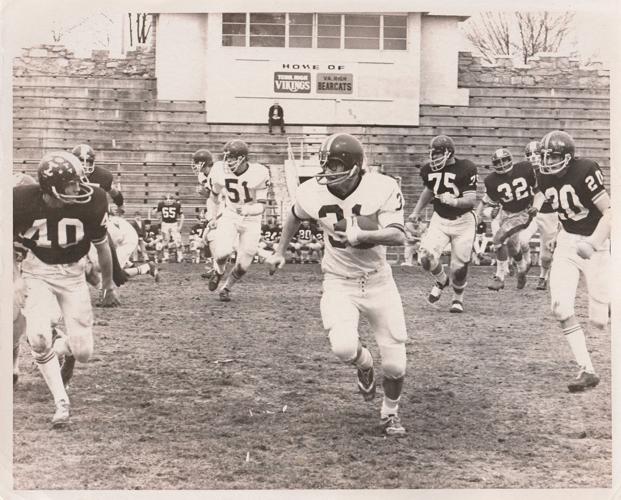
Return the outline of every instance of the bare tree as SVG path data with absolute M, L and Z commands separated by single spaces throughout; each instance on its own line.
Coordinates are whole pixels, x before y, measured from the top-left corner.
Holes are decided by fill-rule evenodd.
M 549 12 L 517 12 L 511 13 L 495 12 L 484 12 L 469 19 L 464 25 L 466 37 L 488 62 L 493 63 L 496 55 L 519 55 L 524 63 L 538 52 L 557 52 L 561 44 L 568 34 L 572 26 L 574 14 L 570 12 L 553 13 Z
M 151 27 L 151 17 L 146 13 L 136 13 L 134 20 L 132 13 L 128 13 L 129 21 L 128 25 L 129 31 L 129 35 L 130 47 L 133 46 L 133 35 L 134 31 L 133 22 L 135 22 L 135 26 L 136 40 L 137 44 L 146 44 Z
M 512 48 L 510 38 L 510 32 L 509 27 L 510 21 L 509 17 L 506 13 L 498 12 L 483 12 L 474 21 L 472 17 L 467 23 L 466 30 L 466 37 L 481 53 L 488 62 L 493 63 L 495 55 L 510 55 Z

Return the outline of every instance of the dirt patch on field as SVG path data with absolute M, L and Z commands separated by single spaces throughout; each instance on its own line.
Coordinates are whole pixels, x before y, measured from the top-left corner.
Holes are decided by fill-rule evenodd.
M 418 269 L 394 268 L 408 322 L 408 368 L 400 412 L 408 434 L 403 439 L 384 438 L 377 426 L 382 395 L 366 404 L 356 392 L 354 369 L 332 356 L 319 316 L 321 274 L 317 265 L 291 265 L 270 279 L 264 266 L 255 266 L 233 291 L 233 302 L 221 304 L 200 277 L 201 265 L 167 265 L 159 286 L 146 276 L 122 288 L 123 308 L 96 311 L 96 353 L 88 364 L 78 366 L 70 390 L 74 423 L 63 432 L 49 429 L 53 409 L 49 393 L 23 345 L 21 378 L 14 394 L 14 489 L 228 489 L 509 488 L 610 488 L 611 482 L 610 332 L 589 332 L 588 342 L 602 382 L 596 389 L 582 394 L 568 394 L 566 384 L 578 371 L 561 331 L 548 312 L 549 294 L 534 290 L 534 277 L 522 292 L 513 289 L 514 282 L 498 294 L 484 288 L 492 268 L 474 268 L 466 295 L 466 312 L 461 315 L 448 314 L 449 293 L 435 310 L 424 302 L 432 281 Z M 379 354 L 365 322 L 360 331 L 377 361 Z M 585 325 L 586 299 L 581 296 L 576 310 Z

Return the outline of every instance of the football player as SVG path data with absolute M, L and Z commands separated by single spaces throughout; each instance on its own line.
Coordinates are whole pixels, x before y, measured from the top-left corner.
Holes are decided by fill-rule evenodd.
M 556 239 L 560 226 L 558 215 L 552 208 L 551 204 L 546 201 L 528 227 L 520 233 L 520 243 L 522 247 L 522 252 L 526 257 L 528 262 L 530 262 L 530 241 L 537 230 L 540 236 L 540 274 L 536 288 L 538 290 L 547 290 L 549 276 L 552 260 L 552 254 Z M 541 158 L 540 153 L 540 141 L 530 141 L 525 148 L 525 156 L 535 171 L 539 170 Z
M 550 279 L 551 310 L 559 322 L 579 367 L 578 377 L 568 384 L 569 392 L 579 392 L 597 385 L 600 380 L 594 369 L 586 343 L 584 332 L 575 314 L 575 300 L 580 274 L 584 275 L 589 298 L 588 304 L 589 318 L 593 326 L 604 329 L 608 322 L 609 303 L 610 243 L 610 198 L 604 184 L 604 177 L 597 163 L 589 159 L 576 157 L 574 141 L 566 132 L 556 130 L 548 133 L 541 139 L 541 163 L 538 180 L 541 192 L 536 195 L 534 206 L 540 208 L 545 198 L 557 213 L 562 226 L 559 232 L 551 266 Z
M 488 285 L 489 289 L 498 291 L 504 288 L 505 282 L 506 264 L 510 255 L 517 265 L 517 289 L 523 289 L 526 283 L 526 275 L 530 266 L 522 253 L 522 248 L 519 241 L 520 232 L 529 225 L 534 216 L 532 204 L 535 189 L 537 185 L 535 173 L 530 163 L 525 161 L 514 164 L 511 153 L 507 149 L 501 148 L 493 152 L 491 160 L 494 171 L 487 176 L 484 181 L 486 192 L 475 213 L 478 220 L 486 206 L 495 206 L 500 205 L 501 209 L 498 216 L 499 227 L 492 237 L 497 261 L 497 270 Z
M 470 262 L 475 234 L 476 219 L 472 210 L 476 205 L 477 171 L 476 165 L 468 160 L 456 158 L 454 141 L 446 135 L 438 135 L 431 140 L 429 152 L 430 161 L 421 168 L 420 173 L 423 180 L 424 188 L 415 207 L 408 220 L 408 230 L 415 234 L 419 232 L 422 211 L 429 202 L 433 203 L 434 213 L 431 217 L 427 231 L 421 241 L 419 252 L 419 259 L 423 268 L 431 273 L 436 281 L 427 299 L 430 304 L 436 304 L 439 300 L 443 290 L 452 281 L 453 299 L 449 310 L 453 313 L 462 313 L 464 309 L 463 302 L 464 291 L 467 284 L 468 266 Z M 443 251 L 449 243 L 451 251 L 450 272 L 450 281 L 440 260 Z
M 372 401 L 376 392 L 376 378 L 372 354 L 359 340 L 358 327 L 360 313 L 367 318 L 373 330 L 382 357 L 384 398 L 381 407 L 380 422 L 387 435 L 402 435 L 406 432 L 399 418 L 398 409 L 406 368 L 406 327 L 401 299 L 386 259 L 386 245 L 400 245 L 404 243 L 403 210 L 403 199 L 397 182 L 390 177 L 377 173 L 363 172 L 364 156 L 363 147 L 356 137 L 343 133 L 338 133 L 326 138 L 319 151 L 322 173 L 298 186 L 291 213 L 285 221 L 276 254 L 267 259 L 271 273 L 284 265 L 287 246 L 303 220 L 314 219 L 320 224 L 326 237 L 322 266 L 324 277 L 320 307 L 323 324 L 327 331 L 333 353 L 343 362 L 355 365 L 357 369 L 358 387 L 365 401 Z M 377 230 L 362 230 L 355 219 L 359 214 L 371 218 L 379 225 Z M 339 222 L 346 225 L 345 231 L 337 231 L 336 227 Z
M 208 177 L 214 163 L 212 153 L 206 149 L 199 149 L 193 154 L 191 166 L 198 179 L 197 193 L 205 196 L 208 200 L 210 196 L 210 191 L 208 183 Z M 202 248 L 212 256 L 215 249 L 213 247 L 215 239 L 215 229 L 217 225 L 218 214 L 209 213 L 207 206 L 204 211 L 204 226 L 201 232 L 202 242 Z M 213 273 L 212 263 L 207 259 L 205 272 L 200 277 L 208 279 L 212 277 Z M 208 206 L 214 208 L 208 202 Z
M 164 200 L 160 201 L 157 206 L 156 211 L 160 213 L 161 217 L 161 232 L 164 244 L 164 260 L 168 260 L 168 251 L 171 240 L 176 248 L 177 254 L 177 262 L 181 262 L 183 258 L 181 240 L 181 232 L 184 221 L 184 216 L 181 203 L 170 194 L 166 194 Z
M 26 331 L 26 321 L 22 311 L 26 296 L 26 290 L 24 281 L 21 275 L 21 262 L 27 249 L 19 245 L 13 252 L 13 384 L 17 383 L 19 375 L 19 345 L 22 337 Z M 13 176 L 13 187 L 21 185 L 26 185 L 35 184 L 36 182 L 32 177 L 26 174 L 16 173 Z
M 213 232 L 212 252 L 213 256 L 213 270 L 209 279 L 208 287 L 210 291 L 216 290 L 224 273 L 227 260 L 237 250 L 236 262 L 219 291 L 219 299 L 224 302 L 230 301 L 230 289 L 247 271 L 259 247 L 262 215 L 265 207 L 270 179 L 269 170 L 264 165 L 248 162 L 248 145 L 242 140 L 235 139 L 228 142 L 224 148 L 223 160 L 215 163 L 208 177 L 208 187 L 210 194 L 207 201 L 208 213 L 218 217 L 217 226 Z
M 120 268 L 129 277 L 148 274 L 152 276 L 157 284 L 159 281 L 159 270 L 155 262 L 150 261 L 134 267 L 130 259 L 131 255 L 135 252 L 139 245 L 139 236 L 132 224 L 120 216 L 110 214 L 107 225 L 108 238 L 114 247 L 114 251 Z M 92 244 L 88 254 L 89 263 L 87 266 L 87 281 L 92 285 L 98 288 L 101 283 L 100 277 L 101 271 L 99 264 L 98 255 L 95 247 Z M 111 214 L 113 209 L 109 208 Z
M 103 190 L 86 183 L 82 165 L 76 156 L 63 151 L 57 151 L 44 155 L 38 166 L 38 184 L 15 187 L 13 193 L 13 239 L 30 250 L 22 262 L 22 274 L 27 292 L 23 312 L 26 322 L 26 334 L 36 362 L 53 396 L 56 409 L 52 419 L 53 426 L 66 425 L 70 419 L 70 406 L 57 355 L 85 363 L 93 353 L 93 316 L 88 287 L 85 278 L 85 257 L 92 242 L 96 247 L 102 271 L 103 288 L 101 302 L 107 307 L 120 305 L 113 284 L 112 259 L 106 236 L 106 226 L 108 216 L 106 194 Z M 52 343 L 50 324 L 58 304 L 66 325 L 66 337 L 63 342 Z
M 99 165 L 95 165 L 95 152 L 89 145 L 81 144 L 72 149 L 71 153 L 77 157 L 82 163 L 84 172 L 86 175 L 89 184 L 100 187 L 109 195 L 113 202 L 117 205 L 118 212 L 119 216 L 124 214 L 124 198 L 119 189 L 112 187 L 113 180 L 113 176 L 111 172 L 105 168 Z

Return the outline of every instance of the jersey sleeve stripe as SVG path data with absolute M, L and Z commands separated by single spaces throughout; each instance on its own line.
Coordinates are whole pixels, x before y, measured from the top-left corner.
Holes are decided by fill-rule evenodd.
M 606 195 L 606 190 L 602 190 L 592 198 L 592 202 L 596 203 L 605 193 Z
M 107 242 L 107 234 L 100 239 L 94 240 L 92 240 L 92 243 L 96 245 L 100 245 L 103 243 Z
M 388 228 L 394 228 L 399 230 L 405 234 L 405 229 L 403 225 L 401 224 L 396 223 L 392 223 L 385 227 Z

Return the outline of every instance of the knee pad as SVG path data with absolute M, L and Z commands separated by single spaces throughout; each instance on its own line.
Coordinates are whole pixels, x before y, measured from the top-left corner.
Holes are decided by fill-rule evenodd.
M 541 264 L 543 268 L 548 269 L 550 268 L 552 262 L 552 258 L 551 254 L 548 256 L 544 257 L 543 252 L 542 250 L 541 260 Z
M 406 367 L 406 353 L 405 344 L 399 343 L 400 344 L 382 345 L 380 347 L 380 351 L 382 359 L 382 368 L 384 376 L 385 377 L 393 379 L 397 379 L 401 378 L 405 375 Z
M 350 363 L 354 362 L 357 356 L 358 342 L 358 336 L 353 325 L 340 325 L 332 328 L 329 333 L 329 338 L 332 351 L 341 362 Z
M 575 315 L 575 311 L 572 304 L 564 304 L 557 299 L 552 299 L 551 304 L 551 310 L 553 314 L 558 321 L 563 321 Z
M 434 260 L 432 256 L 427 250 L 421 248 L 420 253 L 420 263 L 424 270 L 429 271 L 434 267 Z
M 238 279 L 239 279 L 245 275 L 247 271 L 247 269 L 245 269 L 238 264 L 237 263 L 233 269 L 232 274 Z
M 602 329 L 606 327 L 608 323 L 609 319 L 609 304 L 607 303 L 597 301 L 592 298 L 589 298 L 589 318 L 593 325 L 598 328 Z
M 465 283 L 466 279 L 467 279 L 468 269 L 468 264 L 464 264 L 464 265 L 452 271 L 452 282 L 459 285 Z

